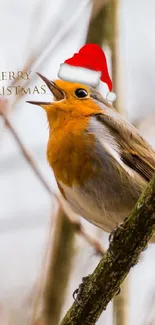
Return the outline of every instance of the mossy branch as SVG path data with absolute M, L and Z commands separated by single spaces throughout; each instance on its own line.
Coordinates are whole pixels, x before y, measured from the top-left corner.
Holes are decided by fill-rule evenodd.
M 133 266 L 137 263 L 140 254 L 145 248 L 155 229 L 155 174 L 154 176 L 143 193 L 129 216 L 124 221 L 121 227 L 118 227 L 114 235 L 114 237 L 107 251 L 93 273 L 85 284 L 83 290 L 81 297 L 82 297 L 82 304 L 79 304 L 75 301 L 70 309 L 62 321 L 61 325 L 94 325 L 113 297 L 117 294 L 121 284 Z

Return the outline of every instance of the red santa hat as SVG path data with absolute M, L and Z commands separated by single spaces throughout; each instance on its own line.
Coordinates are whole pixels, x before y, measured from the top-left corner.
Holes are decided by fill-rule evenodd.
M 89 86 L 96 87 L 99 83 L 100 80 L 108 85 L 109 91 L 106 97 L 111 102 L 116 99 L 116 94 L 112 90 L 112 82 L 108 72 L 107 64 L 106 59 L 104 52 L 100 46 L 96 44 L 85 44 L 79 51 L 79 52 L 74 54 L 72 58 L 67 59 L 64 63 L 61 64 L 58 73 L 58 77 L 63 80 L 74 82 L 77 82 L 85 84 Z

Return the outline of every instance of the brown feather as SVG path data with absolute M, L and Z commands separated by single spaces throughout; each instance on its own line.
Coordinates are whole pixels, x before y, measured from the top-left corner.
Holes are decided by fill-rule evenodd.
M 102 113 L 96 115 L 97 119 L 101 122 L 108 126 L 110 132 L 117 140 L 121 151 L 120 154 L 122 159 L 127 165 L 140 174 L 148 181 L 150 180 L 155 172 L 155 152 L 147 142 L 143 138 L 140 134 L 138 130 L 128 122 L 123 119 L 118 113 L 113 110 L 109 108 L 108 110 L 104 108 Z

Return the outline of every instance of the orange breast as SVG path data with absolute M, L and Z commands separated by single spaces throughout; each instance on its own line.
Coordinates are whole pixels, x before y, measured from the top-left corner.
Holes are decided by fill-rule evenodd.
M 93 134 L 88 134 L 87 131 L 89 124 L 89 117 L 84 118 L 74 119 L 70 120 L 67 124 L 63 125 L 57 129 L 50 132 L 47 150 L 47 157 L 48 161 L 54 172 L 57 181 L 61 181 L 65 184 L 71 186 L 77 184 L 81 184 L 92 175 L 92 166 L 90 156 L 93 149 L 94 143 L 94 138 Z

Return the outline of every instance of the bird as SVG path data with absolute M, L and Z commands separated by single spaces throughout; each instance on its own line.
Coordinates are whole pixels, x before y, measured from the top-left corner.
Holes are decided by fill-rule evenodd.
M 54 98 L 53 102 L 44 102 L 28 101 L 29 103 L 41 106 L 46 113 L 49 126 L 49 137 L 47 147 L 47 160 L 54 173 L 60 192 L 73 211 L 84 218 L 91 223 L 105 231 L 111 233 L 129 214 L 143 191 L 155 172 L 155 152 L 149 144 L 142 136 L 138 130 L 118 113 L 110 102 L 94 87 L 76 82 L 57 79 L 53 81 L 51 81 L 42 75 L 38 74 L 46 84 Z

